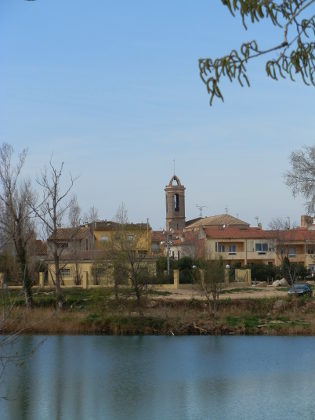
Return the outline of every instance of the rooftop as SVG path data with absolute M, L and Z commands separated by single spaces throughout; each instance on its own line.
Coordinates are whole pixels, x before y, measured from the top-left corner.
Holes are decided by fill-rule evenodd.
M 200 227 L 219 226 L 229 227 L 230 226 L 249 227 L 249 224 L 235 217 L 228 214 L 220 214 L 222 215 L 218 215 L 201 218 L 195 222 L 190 223 L 185 229 L 192 229 Z

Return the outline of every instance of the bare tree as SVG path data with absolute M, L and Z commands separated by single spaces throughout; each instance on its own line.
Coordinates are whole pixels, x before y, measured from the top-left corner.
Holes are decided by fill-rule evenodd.
M 198 280 L 200 288 L 205 297 L 208 304 L 208 310 L 209 314 L 213 314 L 214 318 L 216 316 L 218 305 L 218 300 L 224 284 L 225 272 L 223 262 L 220 260 L 215 260 L 213 261 L 206 261 L 205 269 L 200 271 L 200 276 L 198 276 Z
M 80 243 L 81 242 L 77 240 L 78 238 L 81 226 L 81 209 L 78 203 L 76 195 L 74 195 L 70 203 L 68 214 L 69 222 L 72 229 L 69 239 L 71 241 L 73 241 L 72 254 L 72 258 L 74 262 L 75 268 L 75 284 L 77 285 L 81 284 L 82 280 L 82 274 L 80 270 L 79 263 Z
M 46 231 L 52 251 L 54 262 L 56 298 L 58 310 L 63 308 L 63 301 L 61 289 L 61 283 L 62 279 L 61 272 L 60 259 L 63 248 L 60 245 L 58 238 L 58 230 L 62 225 L 63 220 L 73 201 L 69 196 L 74 184 L 75 180 L 71 175 L 67 186 L 63 187 L 63 181 L 64 161 L 57 167 L 50 159 L 49 168 L 44 170 L 41 175 L 37 180 L 37 182 L 41 189 L 42 196 L 39 202 L 33 206 L 33 210 L 42 223 Z
M 301 194 L 306 200 L 306 208 L 309 213 L 314 213 L 315 201 L 315 146 L 308 147 L 304 147 L 303 149 L 292 152 L 290 158 L 291 170 L 286 173 L 285 176 L 286 184 L 292 189 L 293 195 Z
M 81 223 L 81 209 L 78 203 L 78 201 L 76 195 L 74 195 L 71 200 L 70 203 L 69 207 L 68 214 L 69 223 L 72 228 L 77 228 Z
M 296 224 L 292 224 L 290 218 L 276 217 L 270 222 L 269 227 L 272 231 L 272 236 L 274 243 L 273 245 L 274 251 L 280 263 L 282 273 L 290 285 L 292 285 L 296 282 L 297 278 L 299 272 L 297 263 L 291 262 L 292 258 L 295 254 L 294 239 L 294 229 L 296 226 Z
M 86 212 L 84 216 L 84 221 L 87 223 L 93 223 L 98 221 L 99 219 L 98 211 L 96 207 L 94 206 L 95 205 L 91 206 L 87 214 Z
M 275 217 L 270 221 L 269 226 L 269 228 L 274 231 L 286 231 L 297 227 L 296 223 L 292 223 L 290 217 Z
M 31 208 L 30 206 L 33 201 L 33 196 L 29 182 L 21 180 L 21 173 L 26 157 L 26 150 L 23 150 L 18 156 L 16 164 L 13 160 L 14 149 L 8 144 L 4 143 L 0 149 L 0 228 L 2 241 L 9 246 L 12 245 L 19 267 L 19 276 L 22 281 L 26 306 L 31 308 L 32 304 L 32 282 L 30 266 L 29 249 L 31 240 L 34 236 L 34 225 L 31 216 Z
M 116 221 L 113 233 L 104 244 L 105 260 L 113 273 L 115 294 L 118 299 L 118 289 L 121 283 L 125 280 L 129 281 L 133 292 L 136 298 L 139 315 L 143 315 L 143 306 L 142 304 L 143 296 L 147 288 L 147 284 L 149 273 L 146 261 L 147 250 L 147 232 L 148 226 L 145 224 L 133 224 L 128 222 L 127 210 L 123 202 L 118 209 L 115 217 Z

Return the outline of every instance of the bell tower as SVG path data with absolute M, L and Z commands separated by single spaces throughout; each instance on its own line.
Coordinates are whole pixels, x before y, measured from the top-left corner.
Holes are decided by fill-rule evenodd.
M 166 196 L 166 230 L 169 231 L 170 229 L 177 230 L 183 230 L 185 226 L 185 187 L 181 183 L 179 179 L 176 175 L 173 175 L 168 185 L 164 189 Z

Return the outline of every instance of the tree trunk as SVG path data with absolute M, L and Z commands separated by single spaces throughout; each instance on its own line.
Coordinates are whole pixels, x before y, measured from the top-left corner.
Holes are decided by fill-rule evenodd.
M 24 247 L 22 243 L 18 243 L 18 250 L 17 255 L 21 273 L 22 277 L 22 282 L 25 299 L 25 303 L 27 308 L 31 308 L 33 306 L 32 291 L 32 280 L 30 276 L 29 270 L 26 257 L 26 252 Z
M 118 301 L 118 282 L 116 277 L 114 280 L 114 288 L 115 300 Z
M 219 295 L 218 295 L 217 291 L 213 291 L 212 295 L 213 299 L 213 315 L 215 319 L 217 312 L 217 307 L 218 299 Z
M 56 294 L 56 305 L 58 310 L 62 310 L 63 308 L 63 300 L 61 290 L 60 271 L 59 256 L 56 250 L 55 249 L 54 254 L 55 276 L 56 276 L 55 286 Z
M 135 284 L 135 291 L 137 304 L 139 316 L 143 317 L 144 314 L 143 313 L 142 306 L 141 293 L 139 288 L 137 284 L 133 283 Z
M 23 283 L 23 287 L 25 299 L 26 306 L 30 309 L 33 305 L 32 290 L 32 281 L 30 277 L 28 269 L 26 265 L 25 269 Z
M 114 282 L 114 291 L 116 303 L 118 300 L 118 289 L 120 280 L 121 272 L 122 271 L 119 266 L 114 262 L 113 270 Z

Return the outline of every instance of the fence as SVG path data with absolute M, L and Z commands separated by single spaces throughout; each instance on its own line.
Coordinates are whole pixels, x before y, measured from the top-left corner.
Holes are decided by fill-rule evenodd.
M 230 287 L 233 283 L 233 286 L 244 287 L 251 285 L 251 269 L 235 269 L 235 279 L 232 284 L 229 279 L 229 272 L 227 268 L 225 271 L 224 287 Z M 155 284 L 154 286 L 158 288 L 166 289 L 170 289 L 189 288 L 193 287 L 193 283 L 187 284 L 188 283 L 182 284 L 180 282 L 180 271 L 177 269 L 173 269 L 173 283 L 165 284 Z M 82 280 L 80 285 L 68 284 L 63 285 L 62 287 L 74 287 L 86 289 L 90 288 L 111 287 L 113 284 L 99 285 L 92 284 L 92 279 L 87 270 L 82 273 Z M 38 286 L 41 288 L 48 287 L 52 287 L 52 284 L 45 286 L 44 273 L 40 272 L 39 275 Z M 3 287 L 3 281 L 4 277 L 3 273 L 0 273 L 0 287 Z M 17 289 L 21 289 L 23 286 L 7 286 L 8 288 Z

